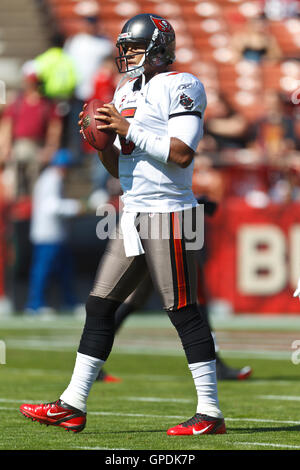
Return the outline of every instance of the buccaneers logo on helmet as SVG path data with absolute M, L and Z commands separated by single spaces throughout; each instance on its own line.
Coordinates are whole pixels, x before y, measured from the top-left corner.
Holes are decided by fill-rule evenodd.
M 173 29 L 169 22 L 164 19 L 156 18 L 152 16 L 150 16 L 151 19 L 155 25 L 158 29 L 158 30 L 166 33 L 170 33 L 174 30 Z

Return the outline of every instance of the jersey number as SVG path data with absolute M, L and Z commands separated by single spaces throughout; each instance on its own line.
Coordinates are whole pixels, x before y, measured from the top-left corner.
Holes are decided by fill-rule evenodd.
M 131 154 L 135 148 L 135 144 L 131 141 L 127 142 L 125 138 L 124 137 L 120 137 L 120 141 L 122 153 L 124 155 L 131 155 Z M 136 107 L 130 107 L 122 109 L 121 114 L 123 116 L 127 118 L 131 118 L 135 117 Z

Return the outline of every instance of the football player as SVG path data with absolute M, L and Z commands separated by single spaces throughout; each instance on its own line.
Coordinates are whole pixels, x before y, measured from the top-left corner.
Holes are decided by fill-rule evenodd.
M 173 28 L 167 20 L 157 15 L 140 14 L 127 21 L 117 40 L 119 55 L 116 60 L 119 71 L 129 80 L 117 89 L 113 101 L 99 109 L 95 118 L 106 122 L 99 124 L 99 129 L 113 130 L 118 134 L 119 146 L 113 145 L 99 152 L 99 158 L 109 172 L 119 179 L 122 187 L 124 208 L 120 225 L 122 236 L 118 233 L 111 239 L 101 260 L 94 284 L 86 303 L 86 318 L 70 383 L 57 401 L 38 405 L 25 404 L 21 406 L 21 413 L 41 423 L 64 427 L 75 432 L 82 431 L 86 423 L 87 400 L 91 388 L 112 349 L 115 330 L 115 311 L 149 272 L 153 283 L 161 296 L 164 308 L 179 335 L 194 382 L 197 396 L 197 405 L 194 417 L 167 430 L 169 436 L 185 435 L 222 434 L 226 432 L 225 421 L 219 406 L 214 343 L 209 326 L 197 306 L 197 277 L 196 258 L 198 241 L 189 244 L 191 232 L 197 237 L 200 229 L 201 209 L 192 191 L 193 160 L 196 149 L 203 134 L 203 121 L 206 104 L 206 96 L 202 83 L 191 74 L 171 72 L 168 67 L 175 61 L 175 34 Z
M 204 272 L 205 256 L 202 249 L 197 253 L 198 274 L 199 278 L 198 283 L 198 305 L 202 313 L 205 317 L 210 327 L 214 340 L 216 355 L 216 372 L 218 380 L 232 380 L 239 381 L 248 379 L 252 373 L 252 368 L 249 366 L 245 366 L 239 369 L 231 367 L 225 363 L 219 353 L 219 347 L 216 340 L 216 336 L 210 323 L 205 285 Z M 115 316 L 115 333 L 117 334 L 125 321 L 129 315 L 138 310 L 142 310 L 149 299 L 153 291 L 153 286 L 149 274 L 137 287 L 133 293 L 123 302 L 117 310 Z M 211 200 L 205 196 L 197 197 L 198 204 L 204 204 L 204 214 L 212 217 L 216 210 L 218 205 L 215 201 Z M 121 382 L 119 378 L 109 374 L 102 367 L 97 378 L 97 382 Z

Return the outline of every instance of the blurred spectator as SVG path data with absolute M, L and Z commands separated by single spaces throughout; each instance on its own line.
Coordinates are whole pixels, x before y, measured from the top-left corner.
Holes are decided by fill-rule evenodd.
M 62 127 L 61 146 L 68 146 L 68 129 L 70 117 L 70 104 L 73 97 L 75 88 L 77 83 L 77 75 L 73 61 L 64 50 L 65 36 L 59 31 L 54 31 L 51 38 L 51 45 L 48 50 L 38 56 L 34 60 L 34 64 L 37 75 L 41 83 L 41 88 L 44 95 L 56 103 L 56 110 L 62 120 Z
M 77 75 L 77 84 L 71 106 L 71 114 L 69 130 L 69 145 L 75 157 L 75 161 L 80 161 L 82 150 L 82 141 L 77 127 L 78 116 L 82 109 L 84 103 L 90 99 L 93 93 L 94 78 L 104 59 L 112 54 L 114 49 L 112 42 L 109 39 L 98 34 L 100 17 L 99 16 L 99 11 L 97 2 L 79 2 L 75 10 L 81 18 L 81 30 L 75 35 L 67 39 L 64 48 L 65 52 L 69 55 L 75 64 Z
M 60 141 L 62 128 L 61 121 L 56 111 L 54 104 L 50 101 L 42 96 L 40 92 L 38 79 L 32 68 L 32 63 L 26 63 L 23 69 L 23 90 L 11 104 L 6 107 L 1 120 L 0 129 L 0 161 L 10 166 L 13 173 L 14 183 L 15 188 L 14 193 L 15 197 L 30 195 L 32 188 L 34 182 L 38 176 L 41 167 L 49 162 L 53 154 L 58 148 Z
M 6 193 L 5 184 L 3 175 L 0 164 L 0 318 L 10 315 L 12 312 L 12 304 L 6 294 L 5 275 L 6 268 L 8 255 L 7 254 L 7 230 L 8 208 L 8 199 Z
M 113 54 L 103 60 L 103 62 L 96 73 L 93 82 L 93 92 L 90 99 L 98 99 L 106 103 L 112 102 L 115 90 L 119 80 L 119 76 Z M 93 191 L 103 190 L 105 189 L 110 175 L 109 174 L 103 165 L 99 164 L 99 159 L 95 149 L 88 144 L 85 140 L 83 144 L 87 154 L 91 152 L 94 156 L 91 167 L 91 173 L 92 187 Z
M 275 184 L 270 188 L 269 195 L 270 198 L 273 203 L 278 203 L 280 204 L 289 202 L 294 199 L 292 193 L 292 189 L 290 184 L 287 178 L 286 177 L 282 177 L 277 180 Z M 299 193 L 299 189 L 298 187 L 298 191 Z
M 264 0 L 264 12 L 267 18 L 273 21 L 278 21 L 282 20 L 286 18 L 296 17 L 300 13 L 299 4 L 299 0 Z
M 206 120 L 206 133 L 214 139 L 215 143 L 215 148 L 218 150 L 228 148 L 239 148 L 244 146 L 246 142 L 248 123 L 244 116 L 237 112 L 232 106 L 225 96 L 220 96 L 216 110 L 213 117 Z
M 299 152 L 292 152 L 285 160 L 281 161 L 277 173 L 277 178 L 273 183 L 270 189 L 269 193 L 271 200 L 275 203 L 287 203 L 295 201 L 300 201 L 300 156 Z
M 73 280 L 74 272 L 72 258 L 67 238 L 67 231 L 65 223 L 66 218 L 78 215 L 83 210 L 80 201 L 63 198 L 64 180 L 73 162 L 71 153 L 66 149 L 60 149 L 55 153 L 50 166 L 43 171 L 39 177 L 34 188 L 32 204 L 32 216 L 30 232 L 30 237 L 33 247 L 33 252 L 30 276 L 28 299 L 25 311 L 30 314 L 42 314 L 46 307 L 45 295 L 51 276 L 55 275 L 62 290 L 64 306 L 67 310 L 73 310 L 77 303 Z
M 290 193 L 291 195 L 290 199 L 293 201 L 300 201 L 300 153 L 298 152 L 292 152 L 290 156 L 287 160 L 287 177 L 291 189 Z
M 294 115 L 294 126 L 296 142 L 296 146 L 297 150 L 300 150 L 300 108 L 298 105 L 298 108 Z
M 106 56 L 101 65 L 96 72 L 93 81 L 93 92 L 90 99 L 101 99 L 104 103 L 108 103 L 112 101 L 114 94 L 116 88 L 120 78 L 117 70 L 114 55 Z
M 213 167 L 213 162 L 211 158 L 207 155 L 202 154 L 198 154 L 194 160 L 194 169 L 192 187 L 193 185 L 193 191 L 196 197 L 202 196 L 206 196 L 210 200 L 218 203 L 222 201 L 224 193 L 224 182 L 221 173 Z
M 284 112 L 284 102 L 278 92 L 273 90 L 269 90 L 265 92 L 264 99 L 265 112 L 263 117 L 253 125 L 250 138 L 250 147 L 254 148 L 263 156 L 267 157 L 270 163 L 279 158 L 285 156 L 286 152 L 293 150 L 295 147 L 295 132 L 293 118 Z
M 260 62 L 266 59 L 273 60 L 277 60 L 281 58 L 281 51 L 275 39 L 269 31 L 268 21 L 262 16 L 250 19 L 246 24 L 245 30 L 242 31 L 235 34 L 232 39 L 232 47 L 235 52 L 236 57 L 236 61 L 245 59 L 251 61 Z
M 71 98 L 75 89 L 77 81 L 77 77 L 74 64 L 68 54 L 66 54 L 63 48 L 65 39 L 62 33 L 57 31 L 52 34 L 50 48 L 38 56 L 34 60 L 34 64 L 37 76 L 41 83 L 43 94 L 50 99 L 59 100 L 67 100 Z

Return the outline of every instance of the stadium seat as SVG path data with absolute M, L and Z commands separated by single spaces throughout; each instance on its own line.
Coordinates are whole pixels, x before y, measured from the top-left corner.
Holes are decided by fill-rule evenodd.
M 133 15 L 144 12 L 151 12 L 167 17 L 176 30 L 177 38 L 177 60 L 174 66 L 176 70 L 190 72 L 202 79 L 205 85 L 211 89 L 229 96 L 233 106 L 252 119 L 260 112 L 259 94 L 265 89 L 286 90 L 299 80 L 299 75 L 294 75 L 286 67 L 284 72 L 280 64 L 274 63 L 251 64 L 244 61 L 236 63 L 236 59 L 230 47 L 230 38 L 236 33 L 244 30 L 248 20 L 257 14 L 261 8 L 260 2 L 256 1 L 251 2 L 242 0 L 216 0 L 199 2 L 192 0 L 168 0 L 164 2 L 156 0 L 130 0 L 126 1 L 116 0 L 97 0 L 100 7 L 101 16 L 100 31 L 115 41 L 125 21 Z M 292 59 L 299 50 L 299 36 L 300 22 L 297 18 L 284 21 L 269 21 L 270 32 L 276 39 L 284 55 Z M 47 0 L 51 10 L 67 36 L 74 34 L 79 30 L 80 20 L 74 10 L 75 0 Z
M 199 19 L 212 18 L 220 18 L 222 15 L 222 11 L 218 5 L 212 2 L 197 2 L 199 3 L 191 2 L 181 2 L 181 9 L 183 18 L 188 21 L 192 18 L 198 17 Z
M 177 2 L 173 0 L 169 1 L 168 0 L 164 2 L 158 1 L 160 2 L 154 1 L 140 0 L 136 3 L 139 3 L 142 12 L 146 13 L 147 12 L 156 14 L 167 17 L 170 21 L 175 18 L 180 18 L 182 14 L 181 7 Z
M 280 79 L 282 74 L 280 66 L 280 64 L 279 64 L 266 63 L 262 65 L 262 76 L 263 84 L 264 88 L 271 89 L 280 89 Z
M 283 21 L 271 21 L 269 24 L 270 31 L 273 35 L 277 41 L 280 48 L 282 52 L 285 57 L 292 56 L 298 57 L 300 44 L 299 45 L 300 29 L 300 21 L 295 19 L 295 22 Z M 294 27 L 289 27 L 289 25 L 294 25 Z

